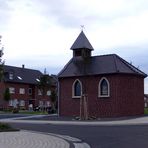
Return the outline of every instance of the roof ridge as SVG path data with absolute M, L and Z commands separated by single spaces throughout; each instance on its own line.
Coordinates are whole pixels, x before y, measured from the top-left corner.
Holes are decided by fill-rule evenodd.
M 105 54 L 103 55 L 98 55 L 92 56 L 92 58 L 95 57 L 100 57 L 109 56 L 113 56 L 117 54 Z
M 8 65 L 4 65 L 5 68 L 5 66 L 10 67 L 20 69 L 30 70 L 34 71 L 38 71 L 42 73 L 40 70 L 28 68 L 24 68 L 15 66 Z
M 123 63 L 127 65 L 130 69 L 138 74 L 140 73 L 144 75 L 145 76 L 147 76 L 147 74 L 146 74 L 139 69 L 134 66 L 122 58 L 120 56 L 116 55 Z
M 113 57 L 115 65 L 116 72 L 119 72 L 119 69 L 117 67 L 117 63 L 115 59 L 117 55 L 114 54 Z
M 60 73 L 63 73 L 66 69 L 73 59 L 72 57 L 69 61 L 63 68 L 57 75 L 57 77 L 60 77 L 58 76 L 62 74 Z

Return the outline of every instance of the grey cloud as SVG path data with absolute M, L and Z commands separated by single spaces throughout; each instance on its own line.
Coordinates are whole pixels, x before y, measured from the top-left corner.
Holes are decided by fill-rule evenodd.
M 0 0 L 0 18 L 1 22 L 0 29 L 1 31 L 5 30 L 8 24 L 9 24 L 9 20 L 11 17 L 11 13 L 13 10 L 9 5 L 10 0 Z
M 148 45 L 146 44 L 142 44 L 144 45 L 130 46 L 124 46 L 116 48 L 116 50 L 113 50 L 122 57 L 129 62 L 130 62 L 136 67 L 148 74 L 148 54 L 147 49 L 148 51 Z
M 41 12 L 43 16 L 50 20 L 50 18 L 51 16 L 55 18 L 57 24 L 59 24 L 64 27 L 71 27 L 69 28 L 77 27 L 83 23 L 83 24 L 87 24 L 87 26 L 90 26 L 94 24 L 95 23 L 99 23 L 101 24 L 108 23 L 117 19 L 135 15 L 141 12 L 141 11 L 148 10 L 147 6 L 148 2 L 145 0 L 140 0 L 142 1 L 136 0 L 134 0 L 128 1 L 128 5 L 122 6 L 124 7 L 120 10 L 114 11 L 110 13 L 106 14 L 100 12 L 96 14 L 95 15 L 93 11 L 90 11 L 94 9 L 93 8 L 89 9 L 91 10 L 77 9 L 81 7 L 76 5 L 72 6 L 67 0 L 57 0 L 59 1 L 51 0 L 44 0 L 42 1 L 38 0 L 38 5 L 43 8 Z M 34 0 L 34 4 L 36 1 Z

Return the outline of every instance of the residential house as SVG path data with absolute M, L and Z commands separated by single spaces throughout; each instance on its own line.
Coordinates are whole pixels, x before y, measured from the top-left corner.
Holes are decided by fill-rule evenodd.
M 47 90 L 47 92 L 44 96 L 41 91 L 38 87 L 38 83 L 40 82 L 40 77 L 44 75 L 40 72 L 40 71 L 32 69 L 25 68 L 25 67 L 23 64 L 22 67 L 16 67 L 12 66 L 4 65 L 4 80 L 0 85 L 1 88 L 0 97 L 1 98 L 0 105 L 1 108 L 7 107 L 11 108 L 16 107 L 18 107 L 22 109 L 28 109 L 28 108 L 30 104 L 34 107 L 32 108 L 39 107 L 48 107 L 50 104 L 50 98 L 51 90 L 55 89 L 56 87 L 56 81 L 50 76 L 49 76 L 52 80 L 51 88 Z M 3 95 L 7 87 L 9 90 L 11 96 L 11 100 L 8 102 L 4 101 L 4 99 Z

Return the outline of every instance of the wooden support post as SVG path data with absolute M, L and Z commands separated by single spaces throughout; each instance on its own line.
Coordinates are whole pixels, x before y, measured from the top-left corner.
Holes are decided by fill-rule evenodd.
M 80 120 L 82 120 L 82 113 L 83 101 L 83 94 L 80 99 Z

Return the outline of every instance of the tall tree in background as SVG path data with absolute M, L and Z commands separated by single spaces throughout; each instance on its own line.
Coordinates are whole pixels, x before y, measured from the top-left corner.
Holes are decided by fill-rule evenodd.
M 7 102 L 9 102 L 11 98 L 10 92 L 8 87 L 7 89 L 6 87 L 4 94 L 4 100 Z
M 52 112 L 55 112 L 56 110 L 56 106 L 57 94 L 55 90 L 51 89 L 52 85 L 53 85 L 52 78 L 47 74 L 46 73 L 46 72 L 43 73 L 45 74 L 40 77 L 40 81 L 38 83 L 38 87 L 43 95 L 44 97 L 47 93 L 47 91 L 51 90 L 51 95 L 50 93 L 49 99 L 51 104 L 52 110 Z
M 4 61 L 2 60 L 3 52 L 4 47 L 2 46 L 1 41 L 2 36 L 0 36 L 0 83 L 3 79 L 3 71 Z
M 55 90 L 52 90 L 51 92 L 50 99 L 52 107 L 53 112 L 57 111 L 56 110 L 56 104 L 57 98 L 57 94 Z
M 49 90 L 51 86 L 51 81 L 49 75 L 45 74 L 40 77 L 40 81 L 38 83 L 38 87 L 43 95 L 44 97 L 46 94 L 47 90 Z

